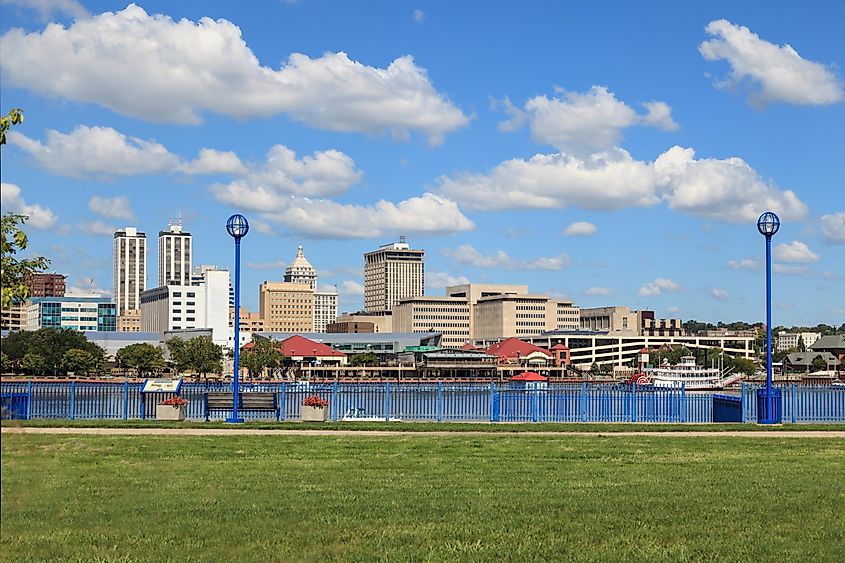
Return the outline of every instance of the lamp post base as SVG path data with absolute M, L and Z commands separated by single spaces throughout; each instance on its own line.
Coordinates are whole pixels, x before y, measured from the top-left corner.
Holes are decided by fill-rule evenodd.
M 767 389 L 757 389 L 757 420 L 758 424 L 781 424 L 782 418 L 782 398 L 780 389 L 771 388 L 771 395 L 767 394 Z
M 244 419 L 242 418 L 238 418 L 230 417 L 226 419 L 227 424 L 228 423 L 243 423 L 244 421 Z

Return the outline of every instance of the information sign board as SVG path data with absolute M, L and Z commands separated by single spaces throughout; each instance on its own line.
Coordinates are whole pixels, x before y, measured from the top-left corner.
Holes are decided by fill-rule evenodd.
M 179 393 L 182 383 L 182 379 L 173 380 L 163 379 L 148 379 L 144 381 L 141 393 Z

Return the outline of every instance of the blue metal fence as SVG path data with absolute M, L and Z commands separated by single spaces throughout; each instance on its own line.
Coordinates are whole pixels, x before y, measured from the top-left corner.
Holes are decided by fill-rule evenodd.
M 537 384 L 432 382 L 428 383 L 381 382 L 367 383 L 342 383 L 274 382 L 241 385 L 241 393 L 260 392 L 277 393 L 277 413 L 243 411 L 241 416 L 248 420 L 266 419 L 299 420 L 301 403 L 308 396 L 319 396 L 329 402 L 329 419 L 433 421 L 563 422 L 614 422 L 705 423 L 713 421 L 714 393 L 687 392 L 682 388 L 658 388 L 620 384 L 568 383 Z M 2 382 L 2 394 L 27 394 L 27 418 L 82 419 L 155 419 L 155 405 L 173 394 L 141 394 L 141 382 Z M 844 387 L 783 385 L 783 423 L 822 422 L 845 422 L 845 391 Z M 209 392 L 232 392 L 230 383 L 184 383 L 179 394 L 188 401 L 186 414 L 189 419 L 204 420 L 204 395 Z M 739 395 L 743 422 L 756 422 L 755 386 L 744 385 Z M 212 419 L 225 419 L 228 413 L 212 413 Z

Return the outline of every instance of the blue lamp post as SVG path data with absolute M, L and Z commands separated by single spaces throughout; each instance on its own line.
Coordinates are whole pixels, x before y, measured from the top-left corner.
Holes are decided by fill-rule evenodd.
M 235 309 L 234 322 L 234 362 L 233 385 L 233 409 L 231 417 L 226 420 L 230 423 L 241 423 L 245 420 L 239 416 L 239 307 L 240 255 L 240 244 L 241 240 L 247 233 L 249 229 L 249 225 L 247 220 L 243 215 L 235 214 L 228 218 L 226 226 L 228 233 L 234 238 L 235 246 L 235 278 L 234 297 L 235 301 L 234 305 Z
M 767 331 L 767 361 L 766 388 L 757 390 L 758 424 L 777 424 L 781 422 L 781 390 L 772 388 L 772 331 L 771 308 L 771 238 L 778 230 L 780 226 L 780 220 L 774 212 L 764 212 L 758 219 L 757 226 L 758 230 L 766 239 L 766 297 L 767 315 L 766 319 Z

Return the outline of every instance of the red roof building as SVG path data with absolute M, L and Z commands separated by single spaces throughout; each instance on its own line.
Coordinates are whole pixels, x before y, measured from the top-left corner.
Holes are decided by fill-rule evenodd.
M 287 359 L 296 362 L 311 362 L 318 361 L 322 364 L 327 364 L 346 365 L 347 361 L 347 354 L 337 351 L 326 345 L 306 338 L 298 335 L 295 335 L 278 342 L 278 347 Z M 249 343 L 242 348 L 249 349 L 253 347 L 254 343 Z
M 531 364 L 546 364 L 553 359 L 553 355 L 550 351 L 527 342 L 514 338 L 508 338 L 491 346 L 486 351 L 487 354 L 498 356 L 500 363 L 520 363 L 525 362 Z
M 548 378 L 541 375 L 535 372 L 526 371 L 512 377 L 510 381 L 535 382 L 544 381 L 548 381 Z

